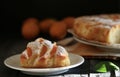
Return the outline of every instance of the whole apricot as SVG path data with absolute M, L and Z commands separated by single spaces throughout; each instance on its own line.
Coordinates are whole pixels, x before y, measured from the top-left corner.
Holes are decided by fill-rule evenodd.
M 59 22 L 61 21 L 57 22 L 53 23 L 53 24 L 50 28 L 49 33 L 52 38 L 57 39 L 59 40 L 64 38 L 66 36 L 67 32 L 67 27 L 65 23 L 63 22 Z
M 21 31 L 22 35 L 25 39 L 32 39 L 38 36 L 40 32 L 40 30 L 38 26 L 38 20 L 34 18 L 29 18 L 23 22 Z
M 41 32 L 46 33 L 50 32 L 49 31 L 50 26 L 56 21 L 53 19 L 48 19 L 50 18 L 42 20 L 39 24 L 39 29 L 40 27 Z
M 73 17 L 67 17 L 63 19 L 64 20 L 62 21 L 66 23 L 68 29 L 73 27 L 74 21 L 75 18 Z

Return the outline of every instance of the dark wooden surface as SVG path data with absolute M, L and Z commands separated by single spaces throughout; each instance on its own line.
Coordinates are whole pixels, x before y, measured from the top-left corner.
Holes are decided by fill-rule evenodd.
M 8 36 L 9 37 L 4 37 L 0 38 L 0 77 L 35 77 L 37 76 L 27 75 L 22 73 L 22 72 L 15 70 L 9 68 L 4 65 L 4 60 L 9 57 L 16 54 L 20 53 L 24 50 L 26 45 L 30 40 L 29 41 L 22 38 L 21 37 L 19 38 Z M 99 59 L 85 59 L 85 62 L 81 65 L 75 68 L 70 69 L 68 72 L 62 74 L 88 74 L 94 72 L 95 72 L 94 69 L 95 64 L 99 63 L 99 62 L 103 61 L 107 60 L 105 61 L 110 61 L 114 63 L 120 67 L 120 61 L 111 60 L 101 59 L 103 60 Z M 38 77 L 42 77 L 44 76 L 40 76 Z

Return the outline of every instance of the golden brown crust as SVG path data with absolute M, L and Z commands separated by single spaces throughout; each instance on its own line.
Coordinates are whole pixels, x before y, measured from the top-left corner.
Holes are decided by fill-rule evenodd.
M 120 38 L 120 15 L 116 14 L 115 15 L 111 14 L 113 15 L 104 15 L 88 16 L 83 16 L 75 19 L 75 21 L 73 29 L 76 35 L 77 34 L 79 37 L 87 39 L 88 40 L 98 41 L 98 42 L 114 44 L 115 43 L 120 43 L 120 41 L 118 41 Z M 117 38 L 119 39 L 116 39 Z

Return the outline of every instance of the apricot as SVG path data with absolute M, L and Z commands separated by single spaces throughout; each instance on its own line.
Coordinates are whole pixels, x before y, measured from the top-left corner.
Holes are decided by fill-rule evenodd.
M 46 33 L 50 32 L 49 31 L 50 26 L 56 21 L 53 19 L 48 19 L 50 18 L 46 19 L 45 19 L 39 23 L 39 27 L 41 31 L 41 32 Z
M 22 35 L 25 39 L 32 39 L 38 36 L 40 32 L 40 30 L 38 26 L 38 20 L 34 18 L 29 18 L 27 19 L 23 22 L 21 31 Z
M 73 17 L 67 17 L 63 19 L 64 20 L 62 21 L 66 23 L 68 29 L 73 27 L 74 21 L 75 18 Z
M 51 27 L 50 28 L 49 33 L 51 37 L 58 40 L 62 39 L 66 36 L 67 32 L 67 27 L 65 23 L 60 21 L 58 22 L 53 23 Z

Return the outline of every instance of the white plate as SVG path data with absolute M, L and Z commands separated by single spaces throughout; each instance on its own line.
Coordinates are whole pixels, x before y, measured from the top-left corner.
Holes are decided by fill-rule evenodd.
M 68 30 L 68 32 L 72 34 L 75 40 L 81 43 L 83 43 L 89 45 L 95 46 L 103 48 L 105 48 L 105 50 L 108 49 L 113 49 L 111 51 L 115 50 L 113 51 L 119 51 L 120 49 L 120 44 L 109 44 L 103 43 L 96 41 L 89 40 L 82 38 L 81 38 L 75 34 L 73 30 Z
M 8 67 L 13 69 L 18 70 L 26 74 L 33 75 L 50 75 L 63 73 L 67 71 L 71 68 L 72 68 L 76 67 L 80 65 L 84 62 L 84 58 L 81 56 L 75 54 L 69 53 L 70 61 L 71 61 L 71 65 L 70 66 L 55 68 L 24 68 L 20 66 L 20 54 L 15 55 L 8 58 L 4 61 L 4 64 Z

